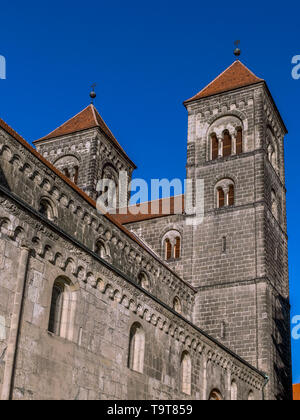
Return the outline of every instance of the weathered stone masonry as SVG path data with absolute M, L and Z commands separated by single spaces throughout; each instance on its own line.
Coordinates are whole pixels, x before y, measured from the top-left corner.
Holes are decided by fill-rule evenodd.
M 188 114 L 187 179 L 204 178 L 204 222 L 199 226 L 186 225 L 186 213 L 124 218 L 98 214 L 95 203 L 97 180 L 109 177 L 116 185 L 119 171 L 127 172 L 129 182 L 135 167 L 92 105 L 48 135 L 36 142 L 37 152 L 0 119 L 0 322 L 0 399 L 244 399 L 291 399 L 291 358 L 289 320 L 289 291 L 283 142 L 286 129 L 265 82 L 237 61 L 211 84 L 185 104 Z
M 25 279 L 23 304 L 17 351 L 15 356 L 10 397 L 16 399 L 102 399 L 106 398 L 133 399 L 180 399 L 191 398 L 180 392 L 180 358 L 183 351 L 188 351 L 192 358 L 192 398 L 207 399 L 211 390 L 217 388 L 225 398 L 229 398 L 229 382 L 234 378 L 238 385 L 240 399 L 247 399 L 249 392 L 253 392 L 257 400 L 261 398 L 264 378 L 250 366 L 211 339 L 179 315 L 172 312 L 170 295 L 179 295 L 185 303 L 183 314 L 190 314 L 195 292 L 166 267 L 103 216 L 99 216 L 93 208 L 67 184 L 14 139 L 1 130 L 1 170 L 11 192 L 1 192 L 1 292 L 1 311 L 6 319 L 6 340 L 1 343 L 0 354 L 6 351 L 10 340 L 11 324 L 18 266 L 23 247 L 30 250 L 27 273 Z M 69 339 L 62 339 L 47 332 L 52 286 L 58 276 L 68 277 L 74 287 L 76 306 L 74 322 Z M 134 372 L 127 368 L 129 331 L 132 324 L 138 320 L 146 331 L 146 344 L 144 374 Z M 45 219 L 38 213 L 38 197 L 48 195 L 57 205 L 59 227 Z M 111 266 L 93 253 L 93 245 L 100 231 L 111 247 Z M 143 266 L 153 275 L 152 295 L 141 289 L 136 282 L 138 269 Z M 115 250 L 121 239 L 128 255 L 117 268 L 118 254 Z M 5 374 L 5 352 L 1 364 L 1 385 Z M 75 210 L 74 224 L 69 221 Z M 62 217 L 60 211 L 68 212 L 68 216 Z M 123 263 L 130 258 L 128 267 Z
M 204 178 L 205 188 L 204 196 L 205 214 L 204 222 L 193 229 L 185 224 L 186 216 L 171 215 L 126 224 L 127 228 L 134 231 L 159 254 L 163 257 L 160 232 L 177 229 L 181 236 L 183 247 L 181 258 L 169 264 L 198 290 L 193 315 L 194 323 L 222 342 L 253 365 L 269 374 L 270 380 L 267 390 L 269 399 L 291 399 L 291 352 L 290 345 L 289 298 L 284 161 L 284 137 L 286 130 L 274 102 L 264 81 L 260 80 L 250 85 L 214 93 L 209 96 L 186 102 L 188 113 L 187 178 Z M 231 131 L 235 125 L 240 125 L 243 135 L 243 154 L 236 154 L 234 149 L 230 156 L 221 157 L 222 145 L 219 142 L 218 158 L 213 160 L 209 134 L 215 131 L 220 136 L 227 126 Z M 233 206 L 218 208 L 216 187 L 224 180 L 229 180 L 234 186 L 235 201 Z M 270 161 L 270 136 L 272 136 L 272 146 L 276 151 L 276 160 Z M 276 197 L 276 217 L 273 213 L 273 198 Z

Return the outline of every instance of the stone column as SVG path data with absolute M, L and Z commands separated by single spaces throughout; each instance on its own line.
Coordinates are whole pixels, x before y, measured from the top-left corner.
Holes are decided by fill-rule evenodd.
M 223 155 L 223 139 L 219 137 L 218 138 L 218 157 L 222 157 Z
M 237 134 L 236 129 L 235 131 L 234 129 L 229 132 L 232 140 L 232 147 L 231 154 L 234 155 L 236 154 L 236 144 Z
M 20 330 L 20 326 L 23 304 L 29 258 L 30 252 L 29 248 L 22 246 L 17 277 L 17 282 L 15 292 L 12 315 L 11 317 L 10 330 L 6 355 L 2 389 L 1 400 L 10 400 L 12 397 L 12 389 L 18 342 Z
M 225 200 L 225 206 L 229 206 L 229 186 L 225 186 L 227 187 L 223 187 L 223 189 L 225 198 L 224 202 Z

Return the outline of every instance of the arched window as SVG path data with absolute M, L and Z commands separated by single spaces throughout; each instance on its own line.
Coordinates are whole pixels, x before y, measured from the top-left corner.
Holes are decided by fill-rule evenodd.
M 141 272 L 138 277 L 138 281 L 140 286 L 146 290 L 149 291 L 150 287 L 150 284 L 148 276 L 143 272 Z
M 220 186 L 217 190 L 218 200 L 218 208 L 221 208 L 225 206 L 225 195 L 223 190 Z
M 63 302 L 64 286 L 62 282 L 56 281 L 53 286 L 52 293 L 50 313 L 48 329 L 48 331 L 56 335 L 60 335 L 61 324 L 62 312 Z
M 235 205 L 235 188 L 234 184 L 232 180 L 228 178 L 229 179 L 223 179 L 218 182 L 215 187 L 215 192 L 216 196 L 215 200 L 216 206 L 217 208 L 221 208 L 225 206 L 231 206 Z
M 139 323 L 135 323 L 131 328 L 130 333 L 129 354 L 128 363 L 128 367 L 136 372 L 143 373 L 144 366 L 145 344 L 145 335 L 144 331 L 142 327 Z
M 236 154 L 241 154 L 243 151 L 243 136 L 242 129 L 240 128 L 237 129 L 236 138 Z
M 181 388 L 182 392 L 188 395 L 191 395 L 191 384 L 192 376 L 191 378 L 192 372 L 192 367 L 191 358 L 188 352 L 184 351 L 182 355 L 181 362 Z
M 211 136 L 211 144 L 212 156 L 212 160 L 214 160 L 218 158 L 218 148 L 219 148 L 218 144 L 218 140 L 216 134 L 213 133 Z
M 40 200 L 39 209 L 39 213 L 43 215 L 45 217 L 52 221 L 54 220 L 54 212 L 52 206 L 48 200 L 44 198 Z
M 174 257 L 175 259 L 179 259 L 181 255 L 181 241 L 180 237 L 176 237 L 175 241 L 174 252 Z
M 175 230 L 170 230 L 162 237 L 162 241 L 163 257 L 166 261 L 173 261 L 180 258 L 181 256 L 181 251 L 182 245 L 181 247 L 182 242 L 181 235 L 179 231 L 174 229 Z
M 172 246 L 169 238 L 166 238 L 165 241 L 165 258 L 166 260 L 170 260 L 172 257 Z
M 231 400 L 237 400 L 237 391 L 238 391 L 236 382 L 234 381 L 232 381 L 231 386 Z
M 232 152 L 232 140 L 230 135 L 228 131 L 227 130 L 224 132 L 223 143 L 223 157 L 230 156 Z
M 76 184 L 78 183 L 79 171 L 80 164 L 79 160 L 76 156 L 72 155 L 65 155 L 63 156 L 58 158 L 54 163 L 55 166 L 68 178 L 73 182 Z
M 214 390 L 210 393 L 209 400 L 223 400 L 223 398 L 221 394 L 218 390 Z
M 277 219 L 278 219 L 278 206 L 277 201 L 276 194 L 274 190 L 272 190 L 271 193 L 271 207 L 273 216 Z
M 233 206 L 234 204 L 234 186 L 232 183 L 229 187 L 228 198 L 228 204 L 229 206 Z
M 48 326 L 48 331 L 56 335 L 66 339 L 73 340 L 73 336 L 74 330 L 73 331 L 76 303 L 76 297 L 75 288 L 66 278 L 59 277 L 54 283 L 52 290 L 50 310 Z
M 182 307 L 180 299 L 177 297 L 175 297 L 173 301 L 173 308 L 177 313 L 181 314 L 182 312 Z

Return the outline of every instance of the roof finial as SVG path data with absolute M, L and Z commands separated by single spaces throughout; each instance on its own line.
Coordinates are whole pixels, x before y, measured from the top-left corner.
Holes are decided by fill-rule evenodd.
M 241 40 L 236 40 L 234 43 L 236 47 L 234 51 L 234 55 L 237 57 L 238 60 L 239 55 L 240 57 L 241 51 L 239 47 L 240 41 Z
M 94 84 L 91 86 L 92 90 L 90 94 L 90 96 L 92 100 L 91 99 L 91 104 L 95 103 L 94 102 L 94 98 L 95 99 L 97 95 L 96 96 L 95 90 L 96 84 Z

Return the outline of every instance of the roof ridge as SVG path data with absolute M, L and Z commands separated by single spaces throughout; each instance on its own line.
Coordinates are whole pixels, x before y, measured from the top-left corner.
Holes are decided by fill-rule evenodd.
M 239 60 L 235 60 L 237 61 L 249 72 L 256 78 L 262 80 L 260 81 L 264 81 L 265 80 L 259 77 L 251 70 L 242 62 Z
M 101 126 L 97 120 L 97 115 L 98 115 L 105 127 L 113 138 L 116 140 L 119 146 L 124 152 L 124 150 L 117 140 L 116 139 L 114 135 L 104 120 L 101 116 L 100 114 L 94 105 L 92 105 L 92 106 L 94 113 L 96 119 L 97 125 L 101 130 Z
M 89 107 L 91 107 L 93 114 L 94 119 L 97 126 L 100 126 L 97 120 L 96 115 L 96 111 L 95 113 L 96 109 L 95 106 L 92 104 L 90 104 Z

